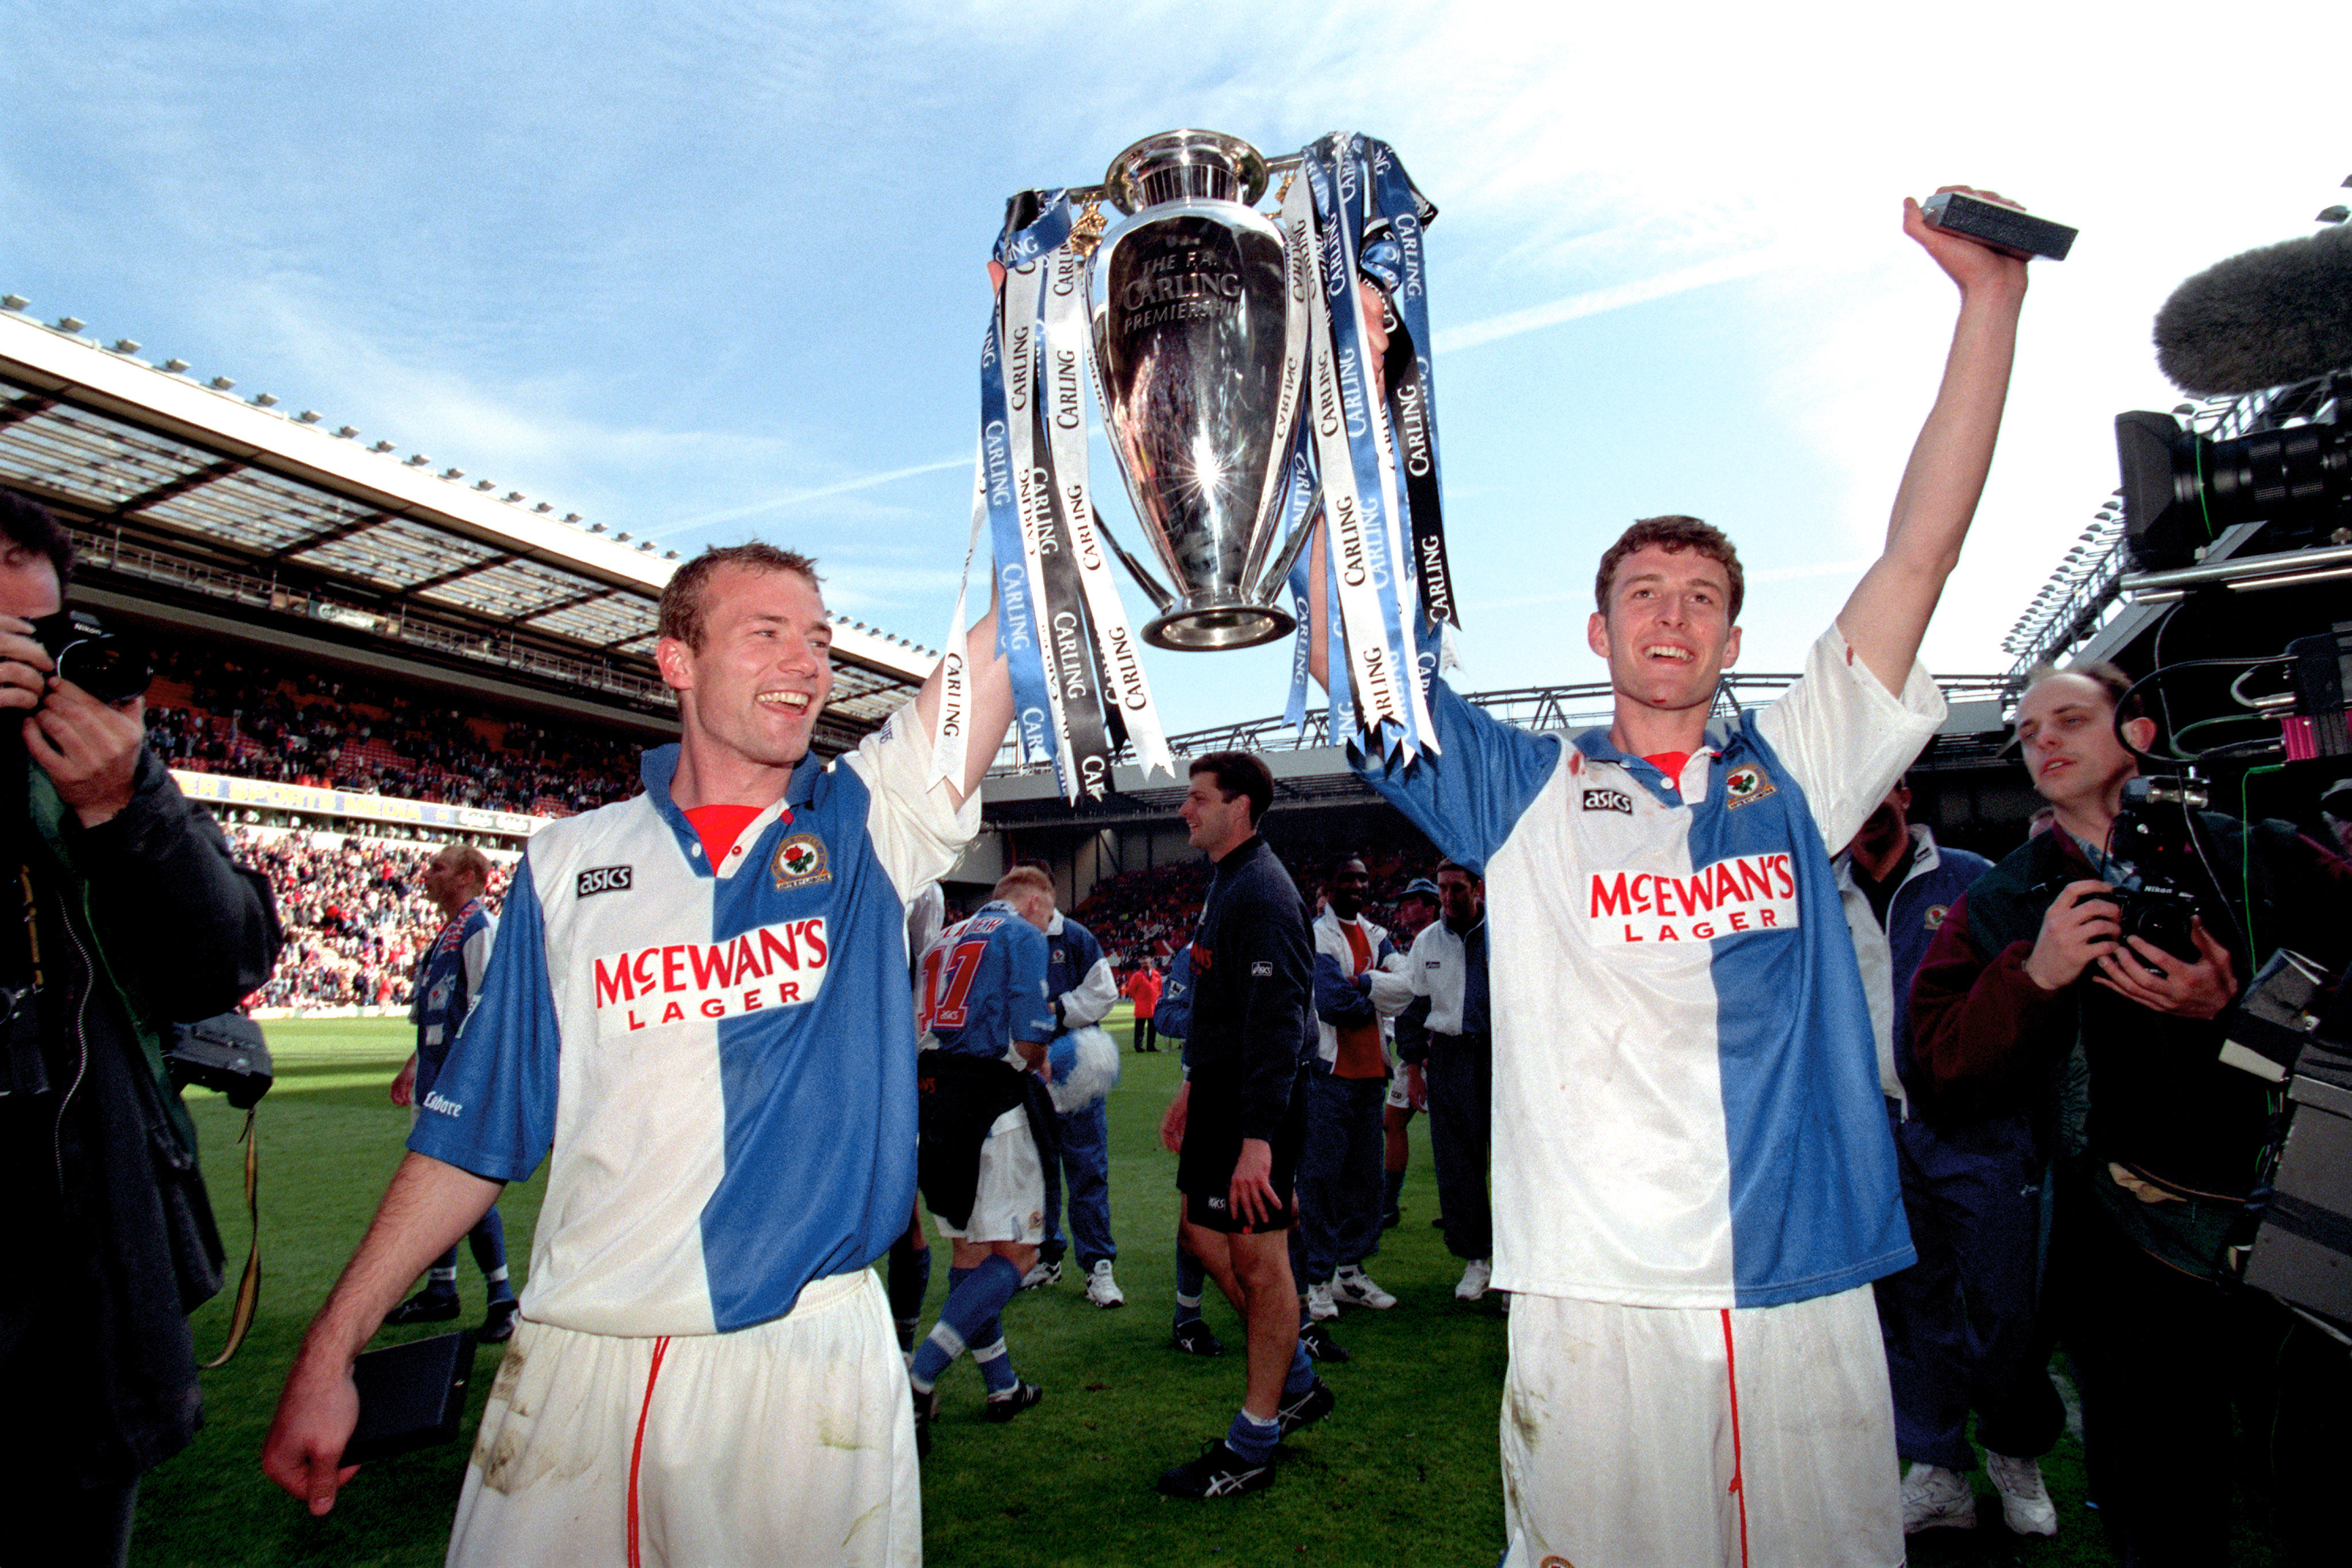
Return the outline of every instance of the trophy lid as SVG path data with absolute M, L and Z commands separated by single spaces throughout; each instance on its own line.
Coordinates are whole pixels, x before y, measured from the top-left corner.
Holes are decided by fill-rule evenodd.
M 1213 199 L 1254 204 L 1265 192 L 1269 178 L 1265 160 L 1252 145 L 1236 137 L 1217 131 L 1181 129 L 1147 137 L 1126 149 L 1112 161 L 1103 182 L 1112 202 L 1125 214 L 1144 207 L 1184 199 Z

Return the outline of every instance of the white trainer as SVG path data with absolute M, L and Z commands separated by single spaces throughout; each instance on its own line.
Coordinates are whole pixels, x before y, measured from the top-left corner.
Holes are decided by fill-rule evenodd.
M 2058 1531 L 2058 1513 L 2046 1490 L 2036 1458 L 2012 1457 L 1986 1451 L 1986 1469 L 2001 1496 L 2005 1521 L 2013 1534 L 2053 1536 Z
M 1332 1284 L 1328 1281 L 1309 1283 L 1305 1294 L 1310 1321 L 1323 1322 L 1334 1319 L 1339 1315 L 1339 1308 L 1334 1300 Z
M 1379 1286 L 1359 1265 L 1349 1265 L 1339 1270 L 1330 1287 L 1332 1297 L 1337 1302 L 1385 1311 L 1397 1305 L 1397 1298 Z
M 1090 1271 L 1086 1292 L 1087 1300 L 1096 1307 L 1105 1309 L 1117 1308 L 1124 1305 L 1124 1296 L 1114 1280 L 1111 1260 L 1108 1259 L 1097 1260 Z
M 1934 1528 L 1974 1528 L 1978 1522 L 1975 1495 L 1963 1476 L 1948 1469 L 1915 1461 L 1903 1478 L 1901 1490 L 1904 1526 L 1906 1535 Z
M 1491 1268 L 1489 1259 L 1470 1260 L 1454 1293 L 1457 1300 L 1467 1301 L 1479 1300 L 1486 1294 L 1491 1281 Z
M 1062 1276 L 1062 1267 L 1060 1263 L 1041 1260 L 1033 1266 L 1017 1287 L 1024 1291 L 1049 1286 L 1058 1283 Z

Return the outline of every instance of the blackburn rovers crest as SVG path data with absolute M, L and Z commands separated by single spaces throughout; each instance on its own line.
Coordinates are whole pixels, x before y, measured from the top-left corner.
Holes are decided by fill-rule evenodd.
M 775 889 L 782 890 L 829 881 L 830 875 L 824 846 L 815 834 L 803 832 L 789 835 L 779 847 L 771 864 Z
M 1727 777 L 1725 786 L 1726 795 L 1729 805 L 1735 808 L 1748 804 L 1776 793 L 1776 788 L 1759 767 L 1749 763 L 1732 769 Z

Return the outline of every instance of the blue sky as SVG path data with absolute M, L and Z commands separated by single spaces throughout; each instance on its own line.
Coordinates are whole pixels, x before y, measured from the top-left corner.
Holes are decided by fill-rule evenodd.
M 2352 167 L 2338 80 L 2352 27 L 2341 5 L 2272 5 L 2256 29 L 2202 7 L 2049 4 L 2011 12 L 1998 36 L 1919 7 L 1559 7 L 1539 21 L 1478 5 L 582 5 L 0 4 L 0 288 L 196 367 L 600 521 L 684 549 L 759 534 L 819 556 L 834 608 L 938 646 L 966 538 L 985 255 L 1009 192 L 1092 181 L 1130 140 L 1179 124 L 1209 125 L 1286 152 L 1328 129 L 1359 129 L 1391 141 L 1433 202 L 1430 272 L 1449 531 L 1465 616 L 1464 685 L 1486 688 L 1600 677 L 1581 635 L 1597 553 L 1634 516 L 1690 511 L 1729 529 L 1751 572 L 1745 667 L 1790 669 L 1875 550 L 1900 468 L 1939 373 L 1954 294 L 1899 231 L 1899 197 L 1956 180 L 1998 189 L 2084 233 L 2068 262 L 2036 267 L 2008 424 L 1980 519 L 1926 650 L 1939 672 L 1992 671 L 2012 619 L 2115 484 L 2112 415 L 2181 401 L 2155 371 L 2148 321 L 2179 280 L 2239 250 L 2305 234 Z M 1172 732 L 1278 709 L 1286 656 L 1280 648 L 1225 655 L 1153 653 L 1150 669 Z M 1113 529 L 1136 537 L 1097 443 Z

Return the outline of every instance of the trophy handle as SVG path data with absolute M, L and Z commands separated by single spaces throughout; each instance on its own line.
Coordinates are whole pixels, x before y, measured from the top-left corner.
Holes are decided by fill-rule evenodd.
M 1121 545 L 1108 528 L 1097 509 L 1094 512 L 1096 530 L 1154 603 L 1156 612 L 1164 615 L 1177 604 L 1176 597 L 1155 580 L 1145 567 Z
M 1270 603 L 1293 570 L 1307 540 L 1315 531 L 1315 520 L 1319 517 L 1323 503 L 1323 486 L 1318 483 L 1309 498 L 1304 515 L 1307 520 L 1293 532 L 1259 580 L 1255 596 L 1258 601 Z

